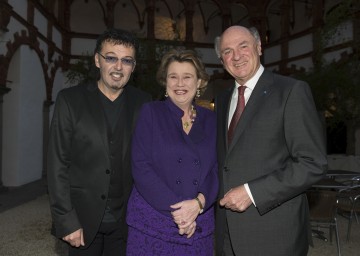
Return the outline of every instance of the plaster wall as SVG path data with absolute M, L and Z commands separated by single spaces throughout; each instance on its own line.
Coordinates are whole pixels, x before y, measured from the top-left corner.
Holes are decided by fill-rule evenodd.
M 309 34 L 302 37 L 292 40 L 289 42 L 289 46 L 288 53 L 289 57 L 293 57 L 308 53 L 312 51 L 313 50 L 312 41 L 312 34 Z
M 71 54 L 76 55 L 93 55 L 94 50 L 96 45 L 96 40 L 91 39 L 74 38 L 71 42 Z
M 27 15 L 28 1 L 26 0 L 8 0 L 8 4 L 13 7 L 13 11 L 22 17 L 26 20 Z
M 9 74 L 9 79 L 14 81 L 11 86 L 11 91 L 4 98 L 4 104 L 3 151 L 3 182 L 6 187 L 18 186 L 40 179 L 42 174 L 42 148 L 43 134 L 42 127 L 43 103 L 45 99 L 45 84 L 41 65 L 37 54 L 27 46 L 22 46 L 17 51 L 14 56 L 10 65 Z
M 36 9 L 35 8 L 34 15 L 34 24 L 35 26 L 42 35 L 46 36 L 47 34 L 47 24 L 48 22 L 46 18 Z
M 272 63 L 273 62 L 280 61 L 281 59 L 281 47 L 280 45 L 276 45 L 276 46 L 271 47 L 264 50 L 263 49 L 264 60 L 264 64 Z

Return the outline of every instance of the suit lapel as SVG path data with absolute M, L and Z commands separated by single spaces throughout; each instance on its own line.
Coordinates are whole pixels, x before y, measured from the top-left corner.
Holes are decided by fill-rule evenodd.
M 270 95 L 272 91 L 273 75 L 271 72 L 265 70 L 259 79 L 248 101 L 237 126 L 235 129 L 234 136 L 231 145 L 229 145 L 229 152 L 232 149 L 250 121 L 254 118 L 258 110 L 261 109 L 261 106 Z
M 218 105 L 220 107 L 215 110 L 219 112 L 217 116 L 219 120 L 218 119 L 218 124 L 220 124 L 220 127 L 218 127 L 219 130 L 222 135 L 221 137 L 224 138 L 223 141 L 223 147 L 225 151 L 224 152 L 227 150 L 228 146 L 227 134 L 228 130 L 228 120 L 231 97 L 233 90 L 234 86 L 225 90 L 223 95 L 222 96 L 219 100 Z
M 92 115 L 94 119 L 94 123 L 95 127 L 99 130 L 99 135 L 100 135 L 104 145 L 104 147 L 107 153 L 109 153 L 109 150 L 107 134 L 107 129 L 105 117 L 101 103 L 98 93 L 99 93 L 96 82 L 87 85 L 87 91 L 86 95 L 89 111 Z

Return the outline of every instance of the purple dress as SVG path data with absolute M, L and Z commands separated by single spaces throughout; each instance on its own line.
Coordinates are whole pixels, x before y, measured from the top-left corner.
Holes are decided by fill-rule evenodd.
M 132 163 L 134 182 L 134 187 L 128 203 L 127 216 L 127 222 L 129 226 L 129 231 L 127 249 L 127 255 L 180 255 L 213 256 L 214 210 L 214 204 L 218 191 L 218 184 L 216 150 L 216 125 L 215 114 L 209 110 L 196 105 L 197 116 L 189 134 L 185 133 L 182 128 L 181 118 L 184 112 L 168 99 L 167 100 L 144 104 L 138 119 L 137 126 L 133 137 L 132 150 Z M 172 218 L 170 205 L 189 199 L 195 198 L 199 192 L 203 193 L 206 199 L 205 212 L 196 218 L 197 227 L 194 235 L 190 238 L 178 234 L 178 229 Z

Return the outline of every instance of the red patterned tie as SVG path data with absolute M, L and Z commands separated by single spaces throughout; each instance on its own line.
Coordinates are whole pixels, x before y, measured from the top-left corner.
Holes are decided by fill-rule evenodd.
M 228 144 L 229 146 L 233 138 L 234 132 L 235 129 L 242 113 L 245 107 L 245 101 L 244 92 L 246 88 L 246 86 L 239 86 L 238 89 L 238 100 L 236 108 L 232 118 L 230 124 L 228 131 Z

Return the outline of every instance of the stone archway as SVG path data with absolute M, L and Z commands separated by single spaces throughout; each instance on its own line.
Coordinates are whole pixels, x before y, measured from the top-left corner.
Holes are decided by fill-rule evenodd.
M 31 59 L 28 65 L 23 64 L 23 70 L 27 66 L 34 70 L 33 61 L 37 62 L 37 67 L 36 80 L 26 86 L 35 86 L 34 91 L 28 91 L 28 95 L 25 95 L 25 99 L 32 100 L 37 102 L 30 103 L 26 100 L 18 103 L 20 107 L 24 104 L 29 104 L 31 110 L 32 104 L 36 106 L 33 111 L 37 112 L 35 120 L 31 119 L 31 115 L 27 116 L 29 119 L 19 119 L 29 122 L 25 125 L 31 129 L 22 129 L 21 124 L 19 134 L 28 134 L 26 137 L 16 141 L 9 141 L 7 139 L 9 128 L 8 120 L 11 120 L 14 110 L 8 103 L 17 92 L 11 92 L 12 96 L 9 96 L 9 93 L 2 97 L 3 102 L 1 108 L 2 112 L 1 119 L 1 139 L 0 139 L 2 150 L 1 166 L 0 175 L 5 179 L 0 179 L 0 189 L 3 184 L 11 186 L 29 182 L 38 178 L 35 174 L 32 178 L 30 173 L 22 174 L 23 180 L 16 178 L 17 173 L 3 167 L 10 166 L 12 170 L 14 167 L 9 164 L 10 159 L 17 163 L 19 159 L 12 159 L 12 154 L 30 164 L 36 165 L 40 162 L 39 166 L 40 177 L 46 175 L 45 168 L 46 160 L 45 156 L 47 140 L 47 129 L 49 126 L 49 108 L 52 103 L 52 86 L 55 74 L 61 65 L 62 61 L 55 60 L 50 70 L 45 62 L 45 54 L 40 48 L 39 43 L 34 37 L 28 36 L 26 31 L 22 30 L 21 34 L 17 33 L 14 34 L 14 40 L 7 43 L 7 50 L 6 54 L 0 56 L 0 60 L 2 64 L 0 70 L 0 87 L 7 91 L 13 90 L 15 85 L 11 83 L 11 88 L 6 86 L 7 80 L 11 80 L 9 77 L 13 72 L 10 67 L 16 53 L 21 50 L 24 46 L 28 46 L 28 50 L 32 52 L 31 56 L 26 53 Z M 36 157 L 37 164 L 32 160 L 27 157 L 23 150 L 32 146 L 25 144 L 20 145 L 16 143 L 26 142 L 29 144 L 35 143 L 27 139 L 29 133 L 36 133 L 36 136 L 29 135 L 38 138 L 36 143 L 37 150 L 37 154 L 41 156 Z M 18 145 L 18 150 L 15 150 L 9 157 L 9 152 L 6 151 L 8 143 Z M 28 60 L 25 58 L 21 57 L 18 64 Z M 37 93 L 42 93 L 41 97 L 36 98 Z M 16 153 L 22 152 L 22 158 Z M 35 77 L 32 72 L 29 78 Z M 23 77 L 23 73 L 21 70 L 21 77 Z M 48 73 L 49 69 L 50 75 Z
M 43 102 L 46 97 L 45 82 L 43 75 L 41 63 L 37 55 L 28 45 L 23 45 L 18 48 L 10 62 L 8 73 L 8 79 L 12 81 L 11 86 L 11 91 L 4 97 L 3 108 L 3 137 L 2 154 L 3 182 L 5 186 L 12 187 L 16 187 L 40 179 L 42 176 L 43 165 L 42 161 L 43 155 Z

